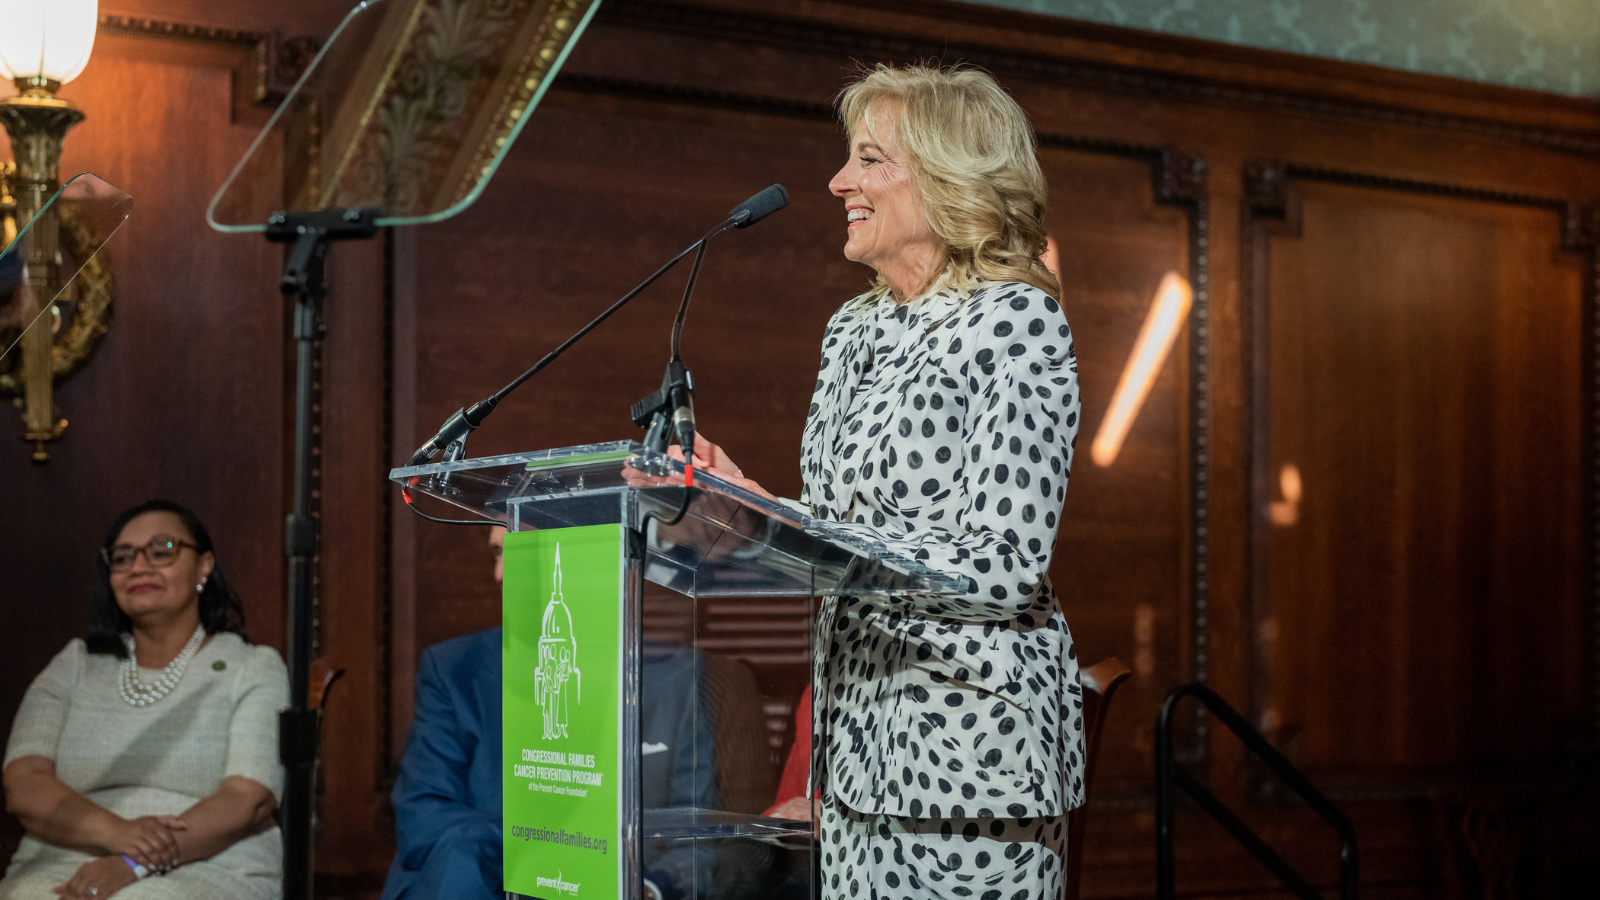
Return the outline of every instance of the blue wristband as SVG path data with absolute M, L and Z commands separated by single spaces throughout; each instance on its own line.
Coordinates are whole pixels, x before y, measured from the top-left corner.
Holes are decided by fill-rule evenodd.
M 137 879 L 142 879 L 146 877 L 150 874 L 150 870 L 129 857 L 125 855 L 121 855 L 121 859 L 132 869 Z

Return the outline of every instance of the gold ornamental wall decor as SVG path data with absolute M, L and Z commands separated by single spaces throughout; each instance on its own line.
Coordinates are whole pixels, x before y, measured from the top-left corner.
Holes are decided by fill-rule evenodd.
M 0 75 L 12 80 L 19 94 L 0 99 L 0 122 L 9 136 L 14 163 L 5 172 L 9 236 L 25 230 L 23 246 L 16 249 L 23 269 L 20 285 L 1 300 L 21 328 L 20 359 L 0 360 L 0 364 L 18 367 L 13 377 L 25 426 L 24 439 L 34 444 L 33 460 L 48 461 L 45 443 L 60 437 L 66 423 L 57 412 L 53 398 L 58 332 L 74 337 L 79 351 L 91 350 L 104 328 L 88 317 L 80 324 L 73 308 L 82 304 L 63 305 L 58 294 L 66 283 L 61 277 L 64 260 L 60 238 L 72 232 L 61 219 L 71 216 L 61 204 L 50 203 L 59 188 L 59 163 L 65 134 L 85 117 L 75 104 L 56 95 L 60 88 L 83 72 L 92 52 L 97 22 L 98 0 L 38 0 L 7 5 L 7 26 L 0 30 Z M 94 298 L 103 315 L 109 298 Z M 50 304 L 35 325 L 39 304 Z

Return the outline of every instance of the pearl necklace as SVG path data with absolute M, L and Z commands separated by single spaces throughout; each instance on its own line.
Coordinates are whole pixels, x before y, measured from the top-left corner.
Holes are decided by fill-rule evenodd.
M 146 686 L 138 677 L 134 638 L 129 633 L 122 636 L 129 654 L 119 668 L 118 689 L 123 700 L 134 707 L 142 707 L 155 703 L 171 692 L 177 685 L 206 637 L 206 630 L 200 625 L 180 652 L 165 668 L 155 684 Z

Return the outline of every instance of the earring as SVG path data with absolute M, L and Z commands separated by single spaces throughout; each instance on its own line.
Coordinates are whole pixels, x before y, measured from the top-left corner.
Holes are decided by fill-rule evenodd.
M 205 587 L 206 581 L 207 580 L 203 579 L 197 586 L 197 591 L 203 591 Z

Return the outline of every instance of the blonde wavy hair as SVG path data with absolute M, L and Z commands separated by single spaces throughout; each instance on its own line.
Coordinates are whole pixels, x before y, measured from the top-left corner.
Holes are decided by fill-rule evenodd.
M 943 274 L 949 285 L 965 291 L 982 282 L 1024 282 L 1059 298 L 1059 283 L 1041 261 L 1047 239 L 1042 225 L 1047 206 L 1047 185 L 1037 159 L 1037 140 L 1024 112 L 990 75 L 980 70 L 913 65 L 898 67 L 881 64 L 842 91 L 837 104 L 848 142 L 864 122 L 870 135 L 875 121 L 890 116 L 914 186 L 923 202 L 927 226 L 946 246 L 950 259 Z M 872 283 L 874 297 L 890 290 L 881 275 Z

